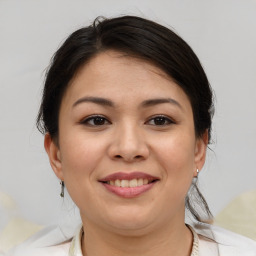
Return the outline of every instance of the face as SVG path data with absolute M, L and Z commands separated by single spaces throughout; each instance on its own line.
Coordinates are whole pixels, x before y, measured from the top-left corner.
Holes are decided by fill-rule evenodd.
M 193 178 L 196 174 L 196 168 L 201 169 L 204 163 L 207 139 L 195 138 L 193 115 L 189 99 L 180 87 L 158 68 L 151 64 L 113 51 L 108 51 L 98 55 L 81 68 L 69 86 L 62 100 L 59 116 L 59 130 L 58 147 L 47 134 L 45 138 L 45 147 L 50 159 L 52 167 L 58 177 L 63 180 L 73 200 L 79 208 L 84 225 L 89 224 L 112 230 L 125 231 L 153 229 L 166 223 L 184 221 L 184 200 Z

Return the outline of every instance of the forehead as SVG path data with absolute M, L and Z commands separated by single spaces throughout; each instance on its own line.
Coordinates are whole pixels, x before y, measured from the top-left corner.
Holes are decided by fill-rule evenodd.
M 189 101 L 188 98 L 182 89 L 162 70 L 151 63 L 138 58 L 132 57 L 116 51 L 107 51 L 97 55 L 84 65 L 80 69 L 75 76 L 69 86 L 63 100 L 75 101 L 78 97 L 91 96 L 97 96 L 110 98 L 116 101 L 123 102 L 132 99 L 145 100 L 145 98 L 160 97 L 166 96 L 175 97 L 180 101 Z

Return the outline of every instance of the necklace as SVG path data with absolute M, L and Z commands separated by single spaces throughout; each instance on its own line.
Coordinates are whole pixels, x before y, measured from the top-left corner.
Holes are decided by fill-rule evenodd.
M 193 228 L 191 226 L 187 225 L 187 226 L 191 231 L 193 235 L 193 242 L 191 256 L 199 256 L 199 239 L 197 234 Z

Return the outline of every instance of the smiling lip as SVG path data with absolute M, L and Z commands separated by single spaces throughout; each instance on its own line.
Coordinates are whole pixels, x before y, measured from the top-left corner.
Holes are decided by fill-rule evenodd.
M 138 196 L 151 189 L 156 183 L 156 181 L 159 181 L 159 178 L 150 175 L 145 173 L 139 172 L 126 173 L 122 172 L 118 172 L 107 176 L 102 179 L 99 180 L 106 189 L 111 192 L 121 197 L 128 198 L 138 197 Z M 133 179 L 148 181 L 133 187 L 125 187 L 114 185 L 113 186 L 113 181 L 119 180 L 120 182 L 122 181 L 126 181 L 124 182 L 135 180 Z
M 144 179 L 148 179 L 149 181 L 158 180 L 160 179 L 157 177 L 152 176 L 148 174 L 140 172 L 132 172 L 130 173 L 118 172 L 107 176 L 102 179 L 98 180 L 101 182 L 106 182 L 112 180 L 117 180 L 117 179 L 121 180 L 125 180 L 140 179 L 140 178 Z

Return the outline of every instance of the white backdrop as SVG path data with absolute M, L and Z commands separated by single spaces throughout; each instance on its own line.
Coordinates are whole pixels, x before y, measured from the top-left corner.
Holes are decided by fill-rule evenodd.
M 43 136 L 36 130 L 35 123 L 44 77 L 44 71 L 47 66 L 52 55 L 63 40 L 74 30 L 90 23 L 96 16 L 103 15 L 108 17 L 123 14 L 133 14 L 149 18 L 175 29 L 192 47 L 199 57 L 205 69 L 217 97 L 214 124 L 212 152 L 208 153 L 208 159 L 200 178 L 201 188 L 209 203 L 214 214 L 218 213 L 232 198 L 244 191 L 256 189 L 256 171 L 255 167 L 256 151 L 256 0 L 131 0 L 127 1 L 111 0 L 0 0 L 0 190 L 13 198 L 17 204 L 16 210 L 7 214 L 18 214 L 31 221 L 41 224 L 47 224 L 56 222 L 62 214 L 73 213 L 74 208 L 72 203 L 59 197 L 60 189 L 59 182 L 52 172 L 43 148 Z

